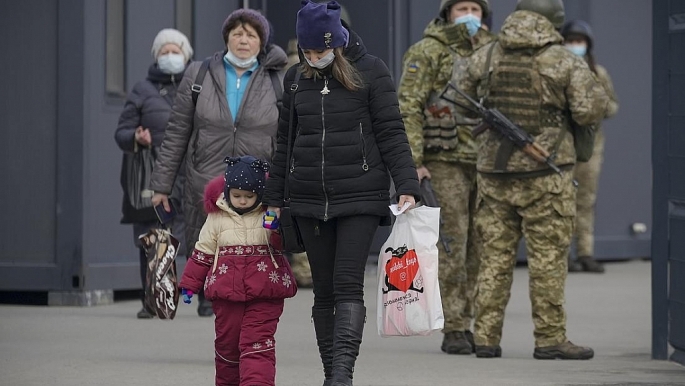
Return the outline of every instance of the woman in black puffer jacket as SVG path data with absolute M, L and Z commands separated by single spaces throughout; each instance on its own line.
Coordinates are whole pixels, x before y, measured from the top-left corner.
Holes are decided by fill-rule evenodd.
M 151 51 L 155 62 L 149 67 L 146 79 L 136 83 L 128 96 L 120 116 L 115 138 L 118 145 L 124 153 L 124 158 L 129 157 L 141 147 L 151 147 L 153 154 L 157 154 L 163 140 L 178 86 L 184 74 L 186 66 L 193 54 L 192 47 L 184 34 L 174 29 L 163 29 L 155 37 Z M 122 209 L 122 223 L 133 223 L 134 242 L 139 251 L 141 281 L 144 289 L 146 279 L 147 257 L 137 236 L 147 233 L 152 227 L 157 226 L 157 218 L 153 207 L 136 210 L 131 204 L 127 195 L 125 168 L 122 167 L 121 183 L 124 190 Z M 181 203 L 183 178 L 179 178 L 174 185 L 173 204 L 177 212 L 172 225 L 173 233 L 185 245 L 183 216 Z M 138 318 L 151 318 L 154 313 L 145 307 L 143 294 L 143 309 L 137 314 Z
M 340 22 L 340 6 L 335 2 L 320 4 L 309 2 L 298 12 L 297 33 L 302 65 L 289 69 L 284 81 L 284 96 L 278 131 L 278 143 L 263 202 L 278 213 L 283 201 L 284 181 L 288 178 L 292 212 L 300 229 L 311 267 L 315 298 L 312 314 L 327 385 L 351 385 L 353 367 L 359 350 L 366 311 L 363 300 L 364 270 L 375 231 L 381 223 L 389 224 L 390 184 L 389 171 L 395 184 L 399 205 L 414 204 L 419 195 L 419 183 L 400 112 L 395 88 L 387 67 L 381 60 L 367 53 L 360 38 Z M 291 101 L 293 97 L 294 103 L 291 167 L 286 171 L 286 161 Z

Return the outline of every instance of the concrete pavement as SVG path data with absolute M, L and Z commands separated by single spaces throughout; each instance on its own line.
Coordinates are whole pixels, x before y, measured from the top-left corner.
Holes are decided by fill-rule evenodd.
M 527 272 L 524 266 L 516 269 L 511 301 L 507 310 L 502 344 L 503 359 L 491 359 L 444 355 L 439 348 L 442 336 L 439 332 L 429 337 L 379 338 L 376 329 L 376 284 L 375 267 L 369 266 L 366 285 L 368 320 L 360 355 L 355 371 L 355 386 L 450 385 L 685 385 L 685 368 L 674 363 L 650 360 L 651 318 L 650 301 L 650 266 L 647 261 L 608 263 L 606 275 L 576 274 L 569 276 L 567 287 L 568 334 L 572 341 L 595 348 L 596 358 L 589 361 L 538 361 L 532 358 L 534 344 L 527 288 Z M 170 385 L 213 385 L 213 318 L 198 318 L 194 307 L 182 304 L 176 319 L 171 321 L 134 319 L 140 305 L 135 301 L 120 301 L 113 305 L 88 308 L 66 307 L 0 306 L 0 386 L 67 385 L 71 386 Z M 310 318 L 312 291 L 304 289 L 287 302 L 277 335 L 277 386 L 322 385 L 322 376 Z

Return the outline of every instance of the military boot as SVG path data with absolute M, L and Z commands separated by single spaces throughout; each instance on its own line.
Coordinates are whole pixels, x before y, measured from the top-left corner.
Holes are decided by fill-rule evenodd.
M 587 347 L 578 346 L 568 341 L 566 342 L 555 346 L 541 347 L 536 347 L 533 355 L 535 359 L 570 359 L 585 360 L 593 358 L 594 352 L 591 348 Z
M 573 259 L 569 258 L 568 263 L 568 272 L 581 272 L 583 271 L 583 267 L 581 264 L 581 263 L 576 260 L 571 260 Z
M 449 354 L 468 355 L 472 354 L 472 346 L 468 340 L 466 334 L 461 331 L 452 331 L 444 334 L 443 341 L 441 347 L 442 351 Z
M 325 379 L 323 386 L 330 386 L 332 381 L 333 349 L 334 319 L 334 312 L 333 308 L 320 309 L 312 308 L 312 318 L 314 325 L 317 344 L 322 362 Z
M 598 273 L 604 273 L 605 271 L 603 265 L 590 256 L 581 256 L 578 258 L 578 262 L 581 266 L 583 271 L 587 272 Z
M 466 330 L 465 333 L 467 341 L 471 344 L 472 349 L 472 353 L 476 353 L 475 352 L 476 347 L 473 334 L 470 330 Z
M 366 317 L 366 307 L 358 303 L 340 303 L 335 307 L 334 326 L 333 361 L 331 386 L 352 386 L 353 372 L 362 339 L 364 325 Z
M 476 346 L 475 351 L 476 357 L 481 358 L 498 358 L 502 356 L 502 351 L 500 345 L 494 346 Z

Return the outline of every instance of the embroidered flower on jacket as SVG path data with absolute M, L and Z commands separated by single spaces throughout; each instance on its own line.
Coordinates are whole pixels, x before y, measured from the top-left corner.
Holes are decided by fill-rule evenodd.
M 257 265 L 258 267 L 258 271 L 263 272 L 265 272 L 267 267 L 265 263 L 262 261 Z
M 219 273 L 223 275 L 224 274 L 227 272 L 228 268 L 226 264 L 222 264 L 219 268 Z
M 280 278 L 278 273 L 276 271 L 272 271 L 271 273 L 270 271 L 269 277 L 272 283 L 276 283 L 278 282 Z
M 257 342 L 258 343 L 255 343 L 251 346 L 255 349 L 260 349 L 262 347 L 261 343 Z
M 236 255 L 240 255 L 244 254 L 244 250 L 242 246 L 239 246 L 235 248 L 235 253 Z
M 289 288 L 292 283 L 292 281 L 289 275 L 287 273 L 283 275 L 283 285 Z
M 209 285 L 213 285 L 216 281 L 216 275 L 213 274 L 209 279 Z
M 267 347 L 273 347 L 273 341 L 271 339 L 267 339 L 266 343 L 265 341 Z

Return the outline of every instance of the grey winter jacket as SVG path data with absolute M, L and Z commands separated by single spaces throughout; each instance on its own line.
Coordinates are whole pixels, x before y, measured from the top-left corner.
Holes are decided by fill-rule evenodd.
M 268 45 L 266 53 L 260 54 L 258 67 L 251 76 L 241 103 L 237 122 L 232 115 L 226 99 L 226 78 L 223 60 L 225 52 L 218 52 L 213 55 L 197 101 L 197 107 L 193 104 L 191 88 L 202 62 L 195 62 L 189 65 L 179 86 L 169 122 L 151 180 L 151 189 L 160 193 L 170 194 L 178 170 L 185 155 L 186 179 L 184 190 L 184 206 L 186 222 L 186 237 L 188 250 L 192 250 L 206 217 L 203 208 L 203 194 L 205 186 L 211 179 L 223 174 L 225 167 L 223 160 L 228 156 L 250 155 L 270 161 L 274 152 L 279 114 L 276 95 L 269 71 L 277 71 L 281 80 L 287 60 L 286 52 L 274 45 Z

